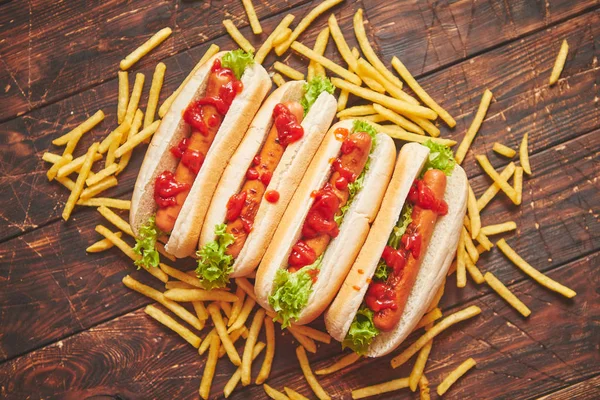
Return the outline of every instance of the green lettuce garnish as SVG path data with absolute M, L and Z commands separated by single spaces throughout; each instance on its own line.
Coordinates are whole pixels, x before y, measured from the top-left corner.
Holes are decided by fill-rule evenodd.
M 381 260 L 380 261 L 377 266 L 374 276 L 375 279 L 381 281 L 386 281 L 388 277 L 390 270 L 390 269 L 385 262 L 385 261 Z
M 372 148 L 374 148 L 375 141 L 377 133 L 377 132 L 373 126 L 371 125 L 366 121 L 357 119 L 358 120 L 354 120 L 353 127 L 353 132 L 362 132 L 366 133 L 370 135 L 373 141 L 373 145 Z
M 398 249 L 401 237 L 403 236 L 410 223 L 412 222 L 412 214 L 413 206 L 409 204 L 405 204 L 396 225 L 393 229 L 388 240 L 388 246 Z
M 325 77 L 319 76 L 315 76 L 311 81 L 306 83 L 303 88 L 304 90 L 304 95 L 301 100 L 301 104 L 304 110 L 304 116 L 305 116 L 320 94 L 325 91 L 333 95 L 335 88 L 330 80 Z
M 429 156 L 422 173 L 432 169 L 437 169 L 442 171 L 445 175 L 450 176 L 456 163 L 452 151 L 449 147 L 434 142 L 429 140 L 422 144 L 430 149 Z
M 145 224 L 140 227 L 138 235 L 136 239 L 136 244 L 133 249 L 135 253 L 142 256 L 142 258 L 134 262 L 136 266 L 148 268 L 153 267 L 158 267 L 160 260 L 158 251 L 156 249 L 156 242 L 158 237 L 162 235 L 162 232 L 155 226 L 155 217 L 151 216 Z
M 253 54 L 240 49 L 228 52 L 221 58 L 221 62 L 223 67 L 231 69 L 234 73 L 237 79 L 241 79 L 245 69 L 250 65 L 254 63 Z
M 363 305 L 358 311 L 342 344 L 343 349 L 347 347 L 350 348 L 359 355 L 364 355 L 367 351 L 372 341 L 380 332 L 375 326 L 373 321 L 374 311 Z
M 215 240 L 208 243 L 195 253 L 198 257 L 196 273 L 204 288 L 208 290 L 215 288 L 221 288 L 226 286 L 229 282 L 229 276 L 233 270 L 233 257 L 225 253 L 227 247 L 233 243 L 235 239 L 233 235 L 226 232 L 226 224 L 215 225 Z
M 276 274 L 273 293 L 269 297 L 269 303 L 277 314 L 281 322 L 282 329 L 291 325 L 292 320 L 297 320 L 302 310 L 306 307 L 309 297 L 313 290 L 313 277 L 309 274 L 309 270 L 320 269 L 323 256 L 322 254 L 314 263 L 295 272 L 290 272 L 286 269 L 279 269 Z

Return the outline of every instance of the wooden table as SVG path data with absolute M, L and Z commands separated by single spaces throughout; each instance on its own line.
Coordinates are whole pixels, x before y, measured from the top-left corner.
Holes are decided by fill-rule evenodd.
M 434 390 L 441 379 L 467 357 L 475 357 L 478 366 L 448 391 L 447 398 L 587 398 L 600 398 L 600 273 L 600 182 L 600 117 L 599 106 L 600 2 L 591 0 L 389 1 L 345 2 L 333 9 L 348 41 L 355 46 L 351 16 L 362 6 L 370 39 L 387 64 L 395 54 L 407 65 L 425 89 L 458 120 L 454 130 L 441 126 L 443 136 L 460 140 L 470 123 L 484 89 L 491 89 L 495 98 L 464 165 L 478 196 L 491 183 L 475 162 L 473 153 L 487 153 L 496 168 L 502 168 L 509 161 L 491 153 L 496 140 L 517 149 L 523 134 L 528 131 L 533 175 L 524 181 L 523 206 L 516 208 L 500 194 L 483 212 L 484 225 L 515 219 L 519 229 L 505 238 L 532 265 L 578 292 L 571 302 L 535 284 L 494 249 L 478 263 L 482 270 L 491 271 L 533 310 L 525 320 L 485 285 L 457 289 L 452 276 L 441 304 L 445 315 L 471 304 L 481 306 L 483 313 L 436 338 L 426 371 Z M 170 1 L 146 0 L 90 2 L 31 0 L 27 3 L 14 1 L 0 3 L 0 154 L 0 398 L 137 399 L 196 398 L 205 359 L 176 335 L 149 319 L 142 310 L 149 300 L 122 286 L 121 279 L 126 273 L 153 285 L 147 274 L 134 270 L 129 260 L 116 249 L 94 255 L 85 253 L 86 246 L 98 239 L 93 226 L 104 222 L 95 210 L 78 208 L 67 224 L 59 217 L 68 195 L 60 185 L 47 183 L 42 155 L 46 150 L 59 151 L 49 142 L 101 108 L 108 118 L 86 138 L 80 150 L 115 127 L 118 61 L 163 26 L 173 27 L 174 35 L 132 69 L 147 74 L 146 94 L 154 65 L 161 59 L 168 66 L 162 100 L 179 84 L 211 42 L 231 49 L 233 45 L 220 22 L 229 16 L 256 45 L 265 39 L 252 36 L 240 1 Z M 395 371 L 389 367 L 390 357 L 364 361 L 320 380 L 333 397 L 347 399 L 351 389 L 409 375 L 412 362 Z M 277 356 L 269 384 L 281 390 L 284 384 L 312 397 L 300 371 L 289 334 L 277 334 Z M 265 32 L 269 33 L 285 14 L 292 11 L 297 21 L 320 1 L 254 1 Z M 140 149 L 110 195 L 128 199 L 143 155 Z M 571 49 L 559 84 L 549 88 L 548 78 L 562 39 L 567 39 Z M 326 366 L 340 353 L 339 343 L 331 343 L 309 357 L 314 368 Z M 229 362 L 220 361 L 212 392 L 217 397 L 233 368 Z M 263 388 L 252 385 L 231 395 L 233 399 L 264 398 Z M 322 16 L 299 40 L 311 46 L 328 16 Z M 306 61 L 289 51 L 283 59 L 294 67 L 305 68 Z M 416 398 L 407 389 L 379 398 Z M 326 54 L 341 62 L 331 41 Z

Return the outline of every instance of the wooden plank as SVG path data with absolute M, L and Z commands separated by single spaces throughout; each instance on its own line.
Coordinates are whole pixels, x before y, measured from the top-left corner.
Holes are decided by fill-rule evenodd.
M 573 301 L 559 299 L 530 280 L 514 285 L 512 289 L 528 303 L 534 312 L 526 321 L 494 294 L 468 302 L 482 307 L 483 314 L 440 335 L 435 341 L 426 371 L 434 389 L 444 376 L 460 362 L 473 356 L 479 364 L 449 391 L 446 397 L 452 399 L 479 397 L 483 387 L 490 398 L 523 398 L 561 388 L 571 383 L 600 373 L 600 358 L 593 339 L 598 334 L 594 319 L 600 317 L 600 308 L 584 306 L 594 301 L 598 275 L 594 269 L 600 260 L 600 252 L 551 271 L 550 276 L 570 286 L 579 293 Z M 95 327 L 74 336 L 0 365 L 0 395 L 7 399 L 46 395 L 86 397 L 101 394 L 148 398 L 196 398 L 204 360 L 189 345 L 138 310 Z M 378 359 L 366 359 L 344 370 L 319 379 L 326 389 L 334 398 L 349 399 L 350 389 L 408 375 L 412 366 L 410 362 L 394 371 L 389 365 L 391 355 Z M 282 337 L 277 333 L 277 352 L 269 385 L 279 389 L 286 385 L 311 396 L 293 353 L 295 345 L 290 342 L 289 335 Z M 339 344 L 325 345 L 310 359 L 314 368 L 325 367 L 340 351 Z M 212 394 L 220 393 L 234 367 L 227 361 L 219 361 Z M 234 393 L 231 399 L 264 398 L 261 386 L 252 385 Z M 414 398 L 405 390 L 392 394 L 393 398 Z M 595 276 L 594 286 L 589 284 L 588 276 Z M 412 335 L 407 344 L 418 336 Z
M 588 400 L 597 399 L 600 395 L 600 375 L 575 384 L 547 395 L 539 398 L 538 400 L 569 400 L 573 399 L 584 400 Z
M 92 210 L 76 214 L 71 224 L 52 224 L 4 243 L 0 245 L 0 271 L 0 326 L 7 326 L 6 333 L 0 339 L 0 354 L 4 360 L 26 352 L 134 309 L 144 303 L 131 301 L 131 294 L 121 285 L 120 278 L 133 268 L 131 262 L 116 249 L 83 259 L 84 248 L 97 239 L 92 227 L 104 220 Z M 533 156 L 531 162 L 539 168 L 532 179 L 525 181 L 524 205 L 518 210 L 519 214 L 500 197 L 490 204 L 483 215 L 484 225 L 515 218 L 519 228 L 518 237 L 511 236 L 509 242 L 526 259 L 544 272 L 586 253 L 600 249 L 600 223 L 594 213 L 589 211 L 600 197 L 594 178 L 599 175 L 599 164 L 593 160 L 594 150 L 600 147 L 600 130 L 594 132 L 561 145 L 561 150 L 550 149 Z M 495 250 L 477 264 L 485 271 L 490 270 L 506 284 L 524 276 Z M 460 292 L 449 292 L 450 304 L 462 302 L 479 295 L 479 290 L 469 282 L 468 288 Z M 476 191 L 489 184 L 487 177 L 482 176 L 472 181 Z M 29 336 L 20 335 L 22 326 L 28 326 Z M 75 309 L 73 314 L 59 311 Z M 560 169 L 556 165 L 557 156 L 560 161 Z M 572 187 L 579 187 L 577 192 L 572 192 Z M 531 208 L 532 199 L 537 206 Z
M 493 91 L 497 101 L 492 104 L 480 134 L 481 138 L 474 140 L 473 151 L 490 153 L 493 142 L 498 141 L 517 148 L 523 134 L 529 132 L 531 152 L 536 152 L 589 131 L 600 125 L 600 121 L 595 105 L 595 77 L 598 67 L 594 63 L 595 49 L 600 48 L 600 12 L 592 12 L 555 27 L 552 37 L 544 31 L 459 64 L 420 80 L 421 84 L 457 118 L 457 128 L 450 132 L 445 127 L 441 127 L 447 136 L 460 140 L 471 121 L 485 87 Z M 62 204 L 67 198 L 66 191 L 47 184 L 43 176 L 46 166 L 40 159 L 45 149 L 52 148 L 51 139 L 72 127 L 100 107 L 108 114 L 105 123 L 83 142 L 89 144 L 94 136 L 96 141 L 114 125 L 116 104 L 117 81 L 110 81 L 91 90 L 0 125 L 0 130 L 8 132 L 5 145 L 1 145 L 0 194 L 0 240 L 25 232 L 59 218 Z M 551 50 L 557 37 L 566 37 L 573 46 L 561 84 L 549 89 L 546 81 L 556 54 Z M 181 54 L 166 61 L 172 88 L 193 65 L 193 59 L 197 59 L 206 48 L 191 49 L 188 54 Z M 134 158 L 128 170 L 120 176 L 120 184 L 115 193 L 123 193 L 132 187 L 141 160 L 139 156 Z M 468 173 L 472 176 L 482 173 L 470 154 L 464 163 Z M 505 164 L 506 159 L 493 155 L 489 157 L 496 167 Z M 297 57 L 289 57 L 293 65 L 305 67 Z M 14 192 L 19 194 L 19 202 L 10 201 Z M 221 38 L 218 44 L 229 43 L 229 38 Z M 152 68 L 142 70 L 150 76 Z M 580 26 L 589 26 L 583 31 Z M 515 59 L 524 60 L 515 64 Z M 330 47 L 330 55 L 335 50 Z M 169 93 L 164 91 L 163 98 Z

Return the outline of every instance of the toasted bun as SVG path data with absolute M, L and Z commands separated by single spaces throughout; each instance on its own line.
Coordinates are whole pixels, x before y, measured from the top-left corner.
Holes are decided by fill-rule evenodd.
M 343 285 L 325 316 L 326 327 L 331 336 L 339 341 L 343 341 L 362 302 L 389 236 L 399 217 L 413 180 L 419 175 L 429 154 L 429 148 L 415 143 L 409 143 L 402 148 L 395 169 L 392 181 L 385 195 L 380 212 L 374 222 L 370 233 Z M 409 296 L 405 310 L 397 327 L 392 331 L 378 335 L 371 345 L 367 355 L 373 357 L 385 355 L 397 347 L 414 328 L 426 310 L 439 287 L 443 282 L 455 252 L 466 209 L 467 189 L 467 177 L 462 168 L 457 165 L 448 180 L 444 198 L 449 206 L 448 214 L 438 219 L 431 239 L 419 271 L 416 282 Z
M 319 275 L 307 304 L 296 324 L 308 324 L 324 311 L 337 292 L 369 232 L 370 225 L 378 211 L 384 193 L 392 173 L 396 150 L 393 142 L 387 135 L 377 134 L 376 145 L 371 156 L 370 167 L 366 174 L 363 188 L 356 196 L 341 225 L 339 235 L 331 241 L 324 254 Z M 330 160 L 338 156 L 342 142 L 335 138 L 334 131 L 338 128 L 352 129 L 353 120 L 345 120 L 334 125 L 329 131 L 289 206 L 259 267 L 255 283 L 255 291 L 259 304 L 271 311 L 268 299 L 272 292 L 274 279 L 278 269 L 286 267 L 291 249 L 301 235 L 301 229 L 312 203 L 311 193 L 324 185 L 331 175 Z
M 253 117 L 271 86 L 271 82 L 267 72 L 263 67 L 255 63 L 246 69 L 241 79 L 244 89 L 233 101 L 207 154 L 203 165 L 179 214 L 165 247 L 168 252 L 179 258 L 188 256 L 196 249 L 201 226 L 214 190 L 227 162 L 236 149 Z M 139 173 L 134 190 L 130 215 L 130 221 L 133 231 L 137 235 L 138 230 L 156 211 L 157 207 L 153 198 L 155 178 L 165 170 L 174 172 L 179 162 L 168 150 L 190 134 L 190 127 L 183 121 L 182 113 L 191 102 L 203 97 L 210 71 L 215 59 L 222 57 L 227 52 L 220 52 L 207 61 L 194 75 L 180 93 L 163 119 L 150 144 Z

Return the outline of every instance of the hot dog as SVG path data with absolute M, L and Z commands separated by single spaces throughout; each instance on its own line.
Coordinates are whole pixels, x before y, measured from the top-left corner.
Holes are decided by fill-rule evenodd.
M 320 145 L 335 115 L 336 101 L 332 95 L 333 87 L 327 79 L 319 77 L 308 83 L 301 81 L 288 82 L 272 93 L 256 115 L 243 142 L 231 159 L 216 190 L 205 220 L 199 243 L 197 275 L 207 289 L 225 286 L 231 277 L 243 276 L 253 271 L 262 257 L 289 202 L 309 164 Z
M 277 313 L 284 327 L 292 323 L 303 324 L 310 322 L 323 312 L 336 293 L 368 233 L 372 221 L 378 209 L 392 171 L 395 151 L 394 143 L 388 136 L 378 133 L 366 122 L 355 120 L 347 120 L 335 124 L 328 132 L 284 215 L 271 243 L 258 269 L 255 284 L 256 299 L 262 306 Z
M 405 145 L 399 154 L 391 184 L 387 189 L 381 210 L 374 222 L 370 233 L 340 291 L 325 316 L 327 330 L 335 338 L 358 353 L 374 357 L 386 354 L 396 348 L 413 329 L 427 309 L 434 295 L 441 284 L 453 257 L 448 249 L 455 249 L 466 210 L 467 180 L 464 171 L 455 164 L 451 150 L 428 140 L 424 145 L 413 143 Z
M 130 214 L 130 223 L 137 240 L 135 251 L 143 257 L 138 264 L 148 267 L 158 266 L 158 254 L 155 247 L 157 237 L 166 237 L 166 251 L 180 258 L 191 255 L 197 247 L 201 227 L 211 198 L 227 162 L 243 138 L 252 119 L 271 86 L 270 78 L 263 67 L 254 63 L 251 54 L 237 50 L 217 54 L 206 62 L 189 80 L 164 117 L 150 144 L 139 173 L 134 190 Z

